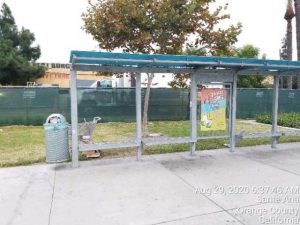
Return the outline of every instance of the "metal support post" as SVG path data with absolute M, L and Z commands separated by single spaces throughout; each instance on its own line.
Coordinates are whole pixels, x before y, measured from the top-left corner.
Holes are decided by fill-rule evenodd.
M 71 81 L 70 85 L 71 89 L 70 88 L 71 100 L 71 113 L 72 133 L 72 167 L 75 168 L 79 166 L 79 162 L 78 161 L 79 157 L 78 144 L 78 118 L 77 91 L 77 78 L 76 71 L 71 68 L 70 72 L 71 74 Z
M 236 141 L 235 138 L 235 133 L 236 115 L 236 107 L 237 89 L 237 76 L 239 76 L 235 73 L 233 76 L 233 81 L 231 94 L 230 109 L 231 107 L 230 114 L 230 148 L 230 152 L 234 152 L 235 150 Z
M 274 135 L 277 133 L 278 129 L 277 123 L 278 115 L 278 108 L 279 90 L 279 76 L 274 76 L 273 91 L 273 102 L 272 119 L 272 135 Z M 278 139 L 278 137 L 273 136 L 272 139 L 272 143 L 271 147 L 274 148 L 276 148 L 277 143 Z
M 193 156 L 195 155 L 197 139 L 197 91 L 196 74 L 191 74 L 191 80 L 190 99 L 190 137 L 192 141 L 190 143 L 190 155 Z
M 232 101 L 232 83 L 228 83 L 229 87 L 229 105 L 228 120 L 228 135 L 230 138 L 231 130 L 231 125 L 232 125 L 231 121 L 232 117 L 231 119 L 232 111 L 232 103 L 231 105 Z
M 141 73 L 137 73 L 139 74 L 136 74 L 136 141 L 138 142 L 138 146 L 136 150 L 136 159 L 139 161 L 141 158 L 143 149 L 142 140 L 142 107 L 141 94 L 142 96 L 141 89 Z

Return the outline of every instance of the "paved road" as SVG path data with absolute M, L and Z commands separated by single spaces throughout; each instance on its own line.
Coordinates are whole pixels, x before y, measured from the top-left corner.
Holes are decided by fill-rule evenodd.
M 177 225 L 201 225 L 278 224 L 300 224 L 300 143 L 278 145 L 278 149 L 272 150 L 267 146 L 240 148 L 234 153 L 229 153 L 227 149 L 211 151 L 203 151 L 194 157 L 189 157 L 187 152 L 174 154 L 144 156 L 142 162 L 136 162 L 134 158 L 112 159 L 82 162 L 80 168 L 72 169 L 69 164 L 45 165 L 0 169 L 0 225 L 114 225 L 118 224 L 127 225 L 152 225 L 156 224 Z

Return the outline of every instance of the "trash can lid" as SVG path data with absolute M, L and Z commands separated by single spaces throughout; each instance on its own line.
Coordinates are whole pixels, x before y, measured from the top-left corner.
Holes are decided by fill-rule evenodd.
M 63 115 L 59 114 L 50 114 L 52 115 L 48 116 L 47 121 L 46 119 L 45 125 L 52 125 L 63 124 L 67 123 L 65 117 Z
M 65 124 L 44 124 L 44 129 L 45 131 L 54 130 L 64 130 L 69 128 L 69 126 L 66 122 Z

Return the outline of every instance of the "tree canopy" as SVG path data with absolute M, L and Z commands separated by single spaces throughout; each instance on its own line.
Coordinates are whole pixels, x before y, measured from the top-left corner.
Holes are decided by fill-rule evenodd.
M 87 33 L 90 33 L 99 44 L 100 48 L 105 49 L 110 51 L 119 48 L 127 52 L 153 53 L 166 54 L 181 54 L 186 47 L 204 48 L 210 55 L 228 55 L 229 47 L 237 41 L 237 37 L 241 30 L 241 24 L 232 25 L 227 28 L 223 29 L 219 27 L 219 23 L 230 16 L 223 13 L 227 6 L 222 7 L 218 7 L 214 10 L 210 7 L 214 0 L 109 0 L 106 1 L 100 0 L 93 1 L 89 0 L 90 6 L 85 14 L 83 14 L 84 28 Z
M 239 76 L 237 86 L 240 88 L 262 88 L 266 87 L 264 83 L 262 82 L 265 80 L 266 76 L 259 76 L 247 75 L 245 76 Z M 250 44 L 247 44 L 242 47 L 235 50 L 235 56 L 242 58 L 258 58 L 260 50 L 256 47 Z
M 14 18 L 9 7 L 4 3 L 3 4 L 0 13 L 0 85 L 25 85 L 29 81 L 33 81 L 37 78 L 41 76 L 44 71 L 44 68 L 33 63 L 40 57 L 41 52 L 39 46 L 33 46 L 35 39 L 34 34 L 30 32 L 30 30 L 23 28 L 19 31 Z

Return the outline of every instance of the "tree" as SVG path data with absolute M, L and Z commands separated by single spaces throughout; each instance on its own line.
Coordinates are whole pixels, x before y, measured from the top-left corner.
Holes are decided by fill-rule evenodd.
M 296 35 L 297 51 L 297 60 L 300 61 L 300 0 L 294 0 L 295 13 L 296 23 Z M 298 77 L 298 83 L 297 85 L 299 90 L 300 88 L 300 80 Z
M 44 73 L 44 68 L 33 63 L 40 57 L 40 50 L 39 46 L 31 46 L 35 40 L 34 34 L 27 29 L 23 28 L 19 31 L 11 12 L 10 8 L 4 3 L 3 4 L 0 13 L 0 85 L 25 85 L 29 81 L 33 81 Z
M 227 54 L 228 47 L 237 41 L 237 36 L 241 31 L 241 24 L 232 25 L 226 29 L 222 29 L 218 27 L 219 23 L 225 19 L 229 18 L 229 14 L 223 14 L 223 11 L 227 6 L 211 10 L 210 5 L 215 0 L 114 0 L 95 0 L 94 3 L 90 0 L 89 1 L 90 6 L 83 15 L 84 25 L 85 31 L 93 36 L 95 40 L 99 42 L 99 47 L 106 50 L 110 51 L 121 48 L 124 52 L 134 52 L 152 54 L 181 54 L 184 48 L 189 47 L 204 47 L 210 55 L 220 55 Z M 147 122 L 149 97 L 151 84 L 155 74 L 147 74 L 147 89 L 144 102 L 144 109 L 143 122 L 144 134 L 147 135 L 148 131 Z
M 296 32 L 297 48 L 297 59 L 300 60 L 300 0 L 294 0 L 295 13 L 296 23 Z
M 288 60 L 287 41 L 287 35 L 285 35 L 285 36 L 282 40 L 282 45 L 279 53 L 280 55 L 280 59 L 283 60 Z M 291 81 L 293 84 L 293 80 L 292 77 L 288 77 L 288 78 L 281 76 L 280 79 L 280 87 L 283 88 L 289 87 L 290 90 Z
M 283 60 L 288 60 L 288 56 L 287 45 L 287 41 L 286 34 L 285 36 L 282 40 L 282 46 L 280 50 L 280 59 Z
M 246 75 L 244 76 L 239 76 L 238 79 L 237 86 L 240 88 L 262 88 L 266 86 L 263 83 L 265 76 L 260 76 Z M 252 45 L 248 44 L 242 47 L 243 48 L 236 49 L 235 56 L 236 56 L 240 58 L 258 58 L 259 54 L 259 49 Z
M 293 41 L 293 33 L 292 24 L 292 20 L 295 16 L 294 9 L 293 10 L 292 0 L 288 0 L 287 8 L 285 13 L 284 18 L 287 22 L 287 29 L 285 41 L 286 43 L 286 60 L 292 60 L 293 56 L 293 49 L 292 45 Z M 288 89 L 292 89 L 293 83 L 293 78 L 291 77 L 289 77 L 287 83 L 287 85 Z

